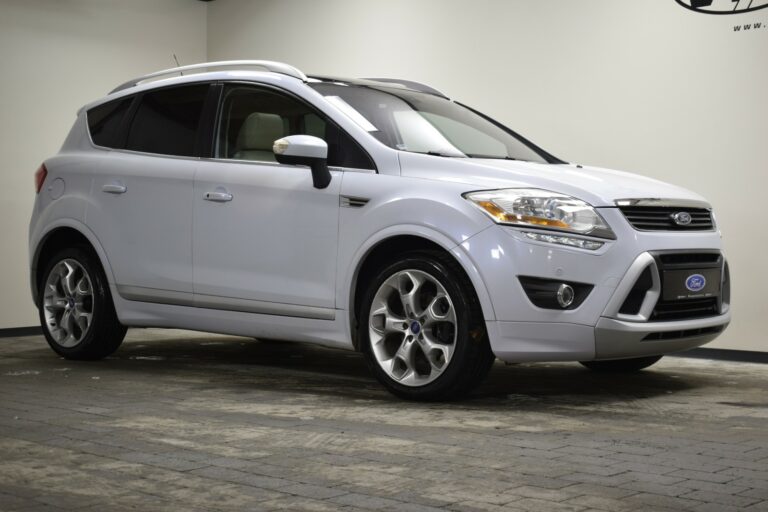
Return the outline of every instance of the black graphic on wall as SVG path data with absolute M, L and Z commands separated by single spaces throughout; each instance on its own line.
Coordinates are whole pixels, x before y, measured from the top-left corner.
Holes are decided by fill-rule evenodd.
M 690 10 L 701 13 L 723 15 L 744 13 L 754 11 L 768 7 L 768 0 L 674 0 L 680 5 Z

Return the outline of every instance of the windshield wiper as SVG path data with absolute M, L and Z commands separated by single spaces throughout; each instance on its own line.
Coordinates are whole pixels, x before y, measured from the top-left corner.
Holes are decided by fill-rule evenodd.
M 521 159 L 519 159 L 508 156 L 495 156 L 487 155 L 475 154 L 471 154 L 467 153 L 466 156 L 471 158 L 490 159 L 497 159 L 510 160 L 517 161 Z
M 437 151 L 430 150 L 425 152 L 419 151 L 407 151 L 412 153 L 423 154 L 434 156 L 444 157 L 451 158 L 463 158 L 466 156 L 459 154 L 450 154 Z

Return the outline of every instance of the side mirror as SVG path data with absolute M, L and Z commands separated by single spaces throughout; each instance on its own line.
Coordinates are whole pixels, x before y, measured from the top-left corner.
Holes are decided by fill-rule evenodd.
M 276 140 L 273 145 L 273 150 L 277 162 L 283 164 L 306 165 L 311 168 L 314 188 L 325 189 L 331 181 L 331 175 L 328 169 L 327 162 L 328 147 L 326 142 L 317 137 L 306 135 L 293 135 Z

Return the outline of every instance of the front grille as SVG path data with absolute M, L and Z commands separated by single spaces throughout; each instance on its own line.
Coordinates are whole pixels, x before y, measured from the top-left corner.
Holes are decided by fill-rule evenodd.
M 658 258 L 659 260 L 665 268 L 670 268 L 673 266 L 683 266 L 706 264 L 705 266 L 709 267 L 716 263 L 718 267 L 721 256 L 719 252 L 700 253 L 694 252 L 684 253 L 659 253 Z
M 719 313 L 718 297 L 710 297 L 712 298 L 682 300 L 665 302 L 658 302 L 652 313 L 650 321 L 666 321 L 681 320 L 713 316 Z
M 712 230 L 714 226 L 710 210 L 702 208 L 640 206 L 619 206 L 620 210 L 635 229 L 651 231 L 691 231 Z M 679 225 L 673 219 L 673 215 L 682 212 L 687 212 L 692 217 L 689 225 Z
M 715 326 L 710 327 L 682 330 L 670 331 L 650 333 L 643 338 L 643 341 L 656 341 L 680 339 L 713 334 L 717 334 L 723 330 L 723 326 Z
M 660 299 L 655 306 L 649 319 L 651 321 L 669 321 L 693 319 L 719 315 L 721 311 L 721 297 L 707 297 L 705 298 L 670 300 Z M 719 251 L 684 251 L 682 252 L 660 252 L 652 253 L 655 258 L 659 270 L 662 290 L 665 290 L 665 280 L 668 272 L 687 270 L 691 272 L 704 271 L 723 267 L 723 258 Z

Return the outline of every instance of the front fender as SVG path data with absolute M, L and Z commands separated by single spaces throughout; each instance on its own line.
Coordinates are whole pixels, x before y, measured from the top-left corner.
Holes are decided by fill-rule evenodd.
M 495 314 L 489 294 L 479 271 L 463 246 L 451 239 L 443 233 L 426 226 L 414 224 L 405 224 L 388 227 L 373 234 L 361 245 L 352 258 L 353 264 L 346 267 L 347 272 L 342 277 L 341 285 L 337 287 L 337 304 L 345 304 L 349 311 L 353 311 L 355 297 L 354 293 L 357 283 L 358 274 L 366 258 L 375 247 L 389 239 L 399 236 L 415 236 L 431 242 L 439 246 L 454 257 L 466 273 L 472 283 L 481 305 L 485 320 L 495 320 Z
M 466 248 L 461 245 L 478 233 L 495 224 L 460 195 L 467 190 L 466 185 L 460 184 L 440 183 L 438 187 L 433 181 L 427 180 L 367 173 L 345 173 L 342 185 L 342 201 L 345 196 L 364 200 L 355 202 L 364 206 L 352 207 L 341 206 L 339 214 L 339 246 L 336 285 L 336 308 L 354 312 L 355 291 L 360 270 L 367 257 L 375 247 L 389 239 L 399 236 L 415 236 L 435 244 L 454 256 L 468 276 L 476 291 L 485 319 L 495 320 L 495 313 L 487 289 L 479 271 Z

